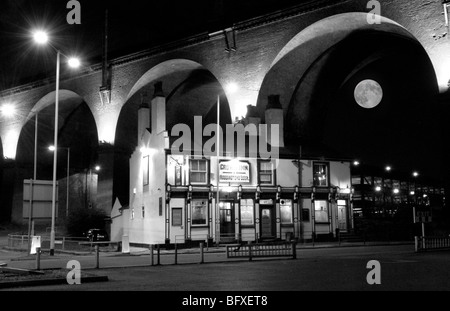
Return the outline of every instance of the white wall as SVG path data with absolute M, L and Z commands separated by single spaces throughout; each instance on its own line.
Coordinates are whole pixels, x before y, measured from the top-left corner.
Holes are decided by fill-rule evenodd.
M 130 222 L 129 237 L 130 243 L 135 243 L 156 244 L 165 242 L 165 219 L 166 215 L 165 194 L 165 152 L 164 148 L 165 144 L 165 139 L 163 134 L 159 135 L 152 135 L 147 132 L 144 136 L 143 141 L 132 155 L 130 159 Z M 144 156 L 149 156 L 149 181 L 148 185 L 144 186 L 143 181 Z M 162 213 L 160 216 L 160 199 L 162 197 Z M 144 215 L 142 215 L 142 207 L 144 207 Z M 142 151 L 140 147 L 144 147 Z
M 296 185 L 300 186 L 299 182 L 298 169 L 291 160 L 279 159 L 278 164 L 276 172 L 276 183 L 282 187 L 293 187 Z

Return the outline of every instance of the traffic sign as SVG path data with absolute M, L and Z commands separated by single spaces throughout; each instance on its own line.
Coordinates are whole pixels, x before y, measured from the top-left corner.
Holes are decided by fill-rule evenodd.
M 429 208 L 413 207 L 414 221 L 414 223 L 427 223 L 432 222 L 432 213 L 431 208 Z

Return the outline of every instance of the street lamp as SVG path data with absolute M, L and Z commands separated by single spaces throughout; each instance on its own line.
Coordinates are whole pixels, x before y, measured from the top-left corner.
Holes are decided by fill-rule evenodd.
M 49 42 L 49 38 L 46 32 L 39 30 L 33 33 L 33 37 L 35 42 L 39 44 L 48 44 L 55 50 L 57 54 L 56 65 L 56 79 L 55 102 L 55 114 L 54 137 L 54 146 L 55 148 L 53 160 L 53 168 L 52 201 L 51 221 L 50 244 L 50 255 L 53 256 L 54 254 L 55 238 L 55 221 L 56 199 L 56 182 L 57 162 L 57 158 L 58 126 L 59 104 L 59 91 L 60 69 L 60 61 L 61 51 L 57 49 Z M 75 61 L 74 58 L 70 58 L 62 54 L 69 60 L 69 64 L 71 67 L 75 66 L 79 66 L 79 61 Z
M 68 217 L 69 211 L 69 183 L 70 173 L 69 175 L 70 169 L 70 147 L 57 147 L 63 149 L 67 149 L 67 167 L 66 194 L 66 218 Z M 50 151 L 54 151 L 56 150 L 55 146 L 50 146 L 49 149 Z
M 16 109 L 14 105 L 10 104 L 4 104 L 0 109 L 2 114 L 6 117 L 11 117 L 15 115 L 16 111 Z

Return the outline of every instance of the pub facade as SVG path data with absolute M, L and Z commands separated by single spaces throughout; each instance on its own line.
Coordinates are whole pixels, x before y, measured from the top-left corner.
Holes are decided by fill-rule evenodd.
M 129 237 L 130 244 L 180 244 L 202 241 L 213 243 L 231 243 L 285 240 L 308 241 L 314 239 L 334 239 L 339 232 L 351 230 L 353 226 L 352 193 L 350 161 L 324 158 L 304 158 L 284 145 L 282 127 L 279 133 L 281 139 L 277 147 L 279 152 L 276 158 L 262 157 L 259 152 L 254 156 L 240 156 L 236 153 L 224 151 L 218 155 L 214 153 L 203 155 L 196 152 L 201 147 L 193 143 L 191 149 L 184 146 L 173 149 L 174 139 L 165 127 L 165 96 L 156 91 L 150 107 L 140 106 L 138 113 L 138 145 L 130 159 L 130 198 L 128 211 L 122 215 L 123 219 L 112 223 L 112 237 L 116 231 Z M 268 106 L 265 119 L 282 125 L 282 107 Z M 268 116 L 267 112 L 276 115 Z

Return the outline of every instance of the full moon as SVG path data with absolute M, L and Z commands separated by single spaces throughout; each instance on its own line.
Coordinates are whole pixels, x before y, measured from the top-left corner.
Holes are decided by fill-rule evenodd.
M 354 93 L 354 97 L 356 101 L 361 107 L 369 109 L 374 107 L 378 105 L 381 101 L 383 96 L 383 92 L 381 86 L 375 81 L 370 79 L 366 79 L 358 83 L 358 84 L 355 88 Z

